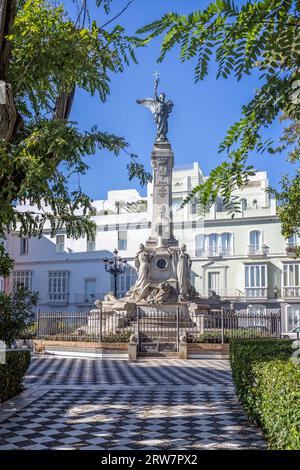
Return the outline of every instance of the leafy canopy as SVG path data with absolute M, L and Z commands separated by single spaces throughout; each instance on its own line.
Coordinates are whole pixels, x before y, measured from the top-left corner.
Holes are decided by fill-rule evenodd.
M 67 235 L 76 238 L 86 234 L 94 236 L 95 226 L 91 218 L 94 212 L 91 199 L 81 191 L 80 184 L 76 190 L 70 191 L 68 182 L 72 174 L 84 174 L 88 167 L 84 161 L 85 155 L 93 155 L 101 150 L 107 150 L 117 155 L 128 146 L 124 138 L 105 132 L 94 127 L 88 131 L 80 131 L 77 123 L 69 120 L 75 89 L 79 87 L 104 102 L 110 92 L 110 74 L 123 72 L 125 66 L 136 61 L 134 50 L 143 44 L 140 39 L 126 35 L 124 28 L 118 25 L 105 29 L 94 20 L 87 25 L 86 1 L 75 21 L 68 16 L 62 5 L 45 0 L 18 0 L 17 11 L 10 33 L 5 39 L 11 46 L 6 79 L 11 86 L 14 102 L 19 118 L 19 125 L 10 140 L 0 139 L 0 238 L 5 238 L 6 230 L 20 228 L 21 235 L 40 236 L 46 226 L 50 227 L 52 236 L 63 228 Z M 150 178 L 135 155 L 129 154 L 128 170 L 130 179 L 137 176 L 144 185 Z M 0 273 L 7 275 L 12 266 L 1 244 L 0 255 Z M 15 201 L 31 203 L 33 209 L 16 212 Z M 98 1 L 108 14 L 110 1 Z
M 291 0 L 250 0 L 239 5 L 231 0 L 215 0 L 205 9 L 193 12 L 187 16 L 174 13 L 167 13 L 160 19 L 141 28 L 137 33 L 146 34 L 145 43 L 164 33 L 160 55 L 158 61 L 162 61 L 167 53 L 176 46 L 179 46 L 180 61 L 195 60 L 195 81 L 203 80 L 209 73 L 209 62 L 214 58 L 218 67 L 217 77 L 227 78 L 232 75 L 239 81 L 243 76 L 252 74 L 255 69 L 263 83 L 250 101 L 243 106 L 241 119 L 232 125 L 219 148 L 219 152 L 227 152 L 227 159 L 213 170 L 205 183 L 194 188 L 187 201 L 197 193 L 201 202 L 206 206 L 214 202 L 219 193 L 228 206 L 232 203 L 231 194 L 235 187 L 243 188 L 255 170 L 247 161 L 250 152 L 260 153 L 278 150 L 277 145 L 269 139 L 264 139 L 264 129 L 271 125 L 279 116 L 290 121 L 293 126 L 298 126 L 300 114 L 300 70 L 299 66 L 300 48 L 300 24 L 299 1 Z M 283 235 L 289 237 L 299 229 L 300 185 L 300 174 L 292 168 L 291 175 L 282 177 L 283 192 L 271 190 L 277 197 L 280 205 L 279 214 L 281 218 Z M 283 134 L 282 149 L 289 152 L 289 161 L 295 164 L 299 159 L 299 137 L 292 141 L 287 139 L 288 129 Z M 235 203 L 234 211 L 239 209 Z

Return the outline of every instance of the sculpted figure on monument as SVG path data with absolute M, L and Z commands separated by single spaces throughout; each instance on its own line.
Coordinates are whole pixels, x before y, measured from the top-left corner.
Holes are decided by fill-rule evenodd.
M 180 298 L 187 298 L 193 288 L 191 285 L 190 280 L 191 267 L 192 263 L 191 259 L 189 255 L 186 251 L 186 245 L 182 245 L 178 256 L 177 269 L 177 275 L 179 290 Z
M 135 257 L 135 266 L 138 272 L 138 279 L 134 285 L 129 291 L 126 297 L 130 298 L 130 300 L 137 301 L 144 299 L 150 294 L 149 285 L 150 262 L 152 257 L 145 249 L 145 246 L 142 244 L 140 244 L 139 249 Z
M 172 111 L 174 105 L 171 100 L 165 101 L 165 93 L 157 94 L 157 87 L 159 82 L 158 73 L 155 78 L 154 87 L 154 99 L 150 98 L 137 100 L 137 103 L 146 106 L 154 115 L 154 119 L 156 123 L 157 130 L 156 141 L 168 141 L 167 137 L 168 129 L 168 119 L 169 115 Z
M 158 304 L 170 302 L 176 302 L 177 300 L 177 291 L 166 281 L 164 281 L 159 284 L 158 289 L 153 290 L 147 300 L 149 303 Z

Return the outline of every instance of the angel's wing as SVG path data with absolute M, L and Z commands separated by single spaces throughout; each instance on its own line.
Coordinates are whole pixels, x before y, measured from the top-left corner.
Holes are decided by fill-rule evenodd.
M 148 98 L 146 99 L 140 99 L 136 100 L 137 103 L 146 106 L 153 114 L 155 113 L 155 109 L 156 105 L 155 104 L 155 100 L 151 99 L 152 98 Z
M 171 100 L 169 100 L 166 102 L 167 108 L 167 110 L 169 114 L 171 113 L 173 108 L 174 104 Z

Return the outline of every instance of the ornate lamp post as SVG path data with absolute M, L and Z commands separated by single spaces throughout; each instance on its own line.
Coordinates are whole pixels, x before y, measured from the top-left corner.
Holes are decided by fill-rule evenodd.
M 118 251 L 116 248 L 113 252 L 113 258 L 108 259 L 107 257 L 103 259 L 106 273 L 107 272 L 114 276 L 114 292 L 116 298 L 117 296 L 117 279 L 118 275 L 122 274 L 125 272 L 127 265 L 127 260 L 120 257 L 118 257 Z

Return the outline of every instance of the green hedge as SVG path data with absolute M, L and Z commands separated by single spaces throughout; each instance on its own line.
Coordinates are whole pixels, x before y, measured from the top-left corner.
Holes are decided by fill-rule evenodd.
M 235 329 L 231 330 L 227 329 L 224 330 L 224 343 L 228 343 L 232 338 L 269 338 L 269 332 L 260 331 L 253 329 L 244 329 L 238 328 L 240 329 Z M 197 336 L 195 342 L 200 343 L 221 343 L 222 339 L 221 332 L 220 330 L 216 331 L 205 331 Z
M 0 403 L 2 403 L 8 399 L 19 393 L 22 389 L 22 384 L 23 378 L 29 366 L 30 362 L 30 351 L 22 351 L 6 351 L 6 364 L 0 364 Z
M 271 449 L 300 449 L 300 367 L 290 361 L 293 351 L 291 345 L 293 341 L 285 340 L 274 340 L 234 339 L 230 341 L 230 354 L 233 378 L 235 383 L 237 394 L 250 418 L 260 426 L 265 434 Z

